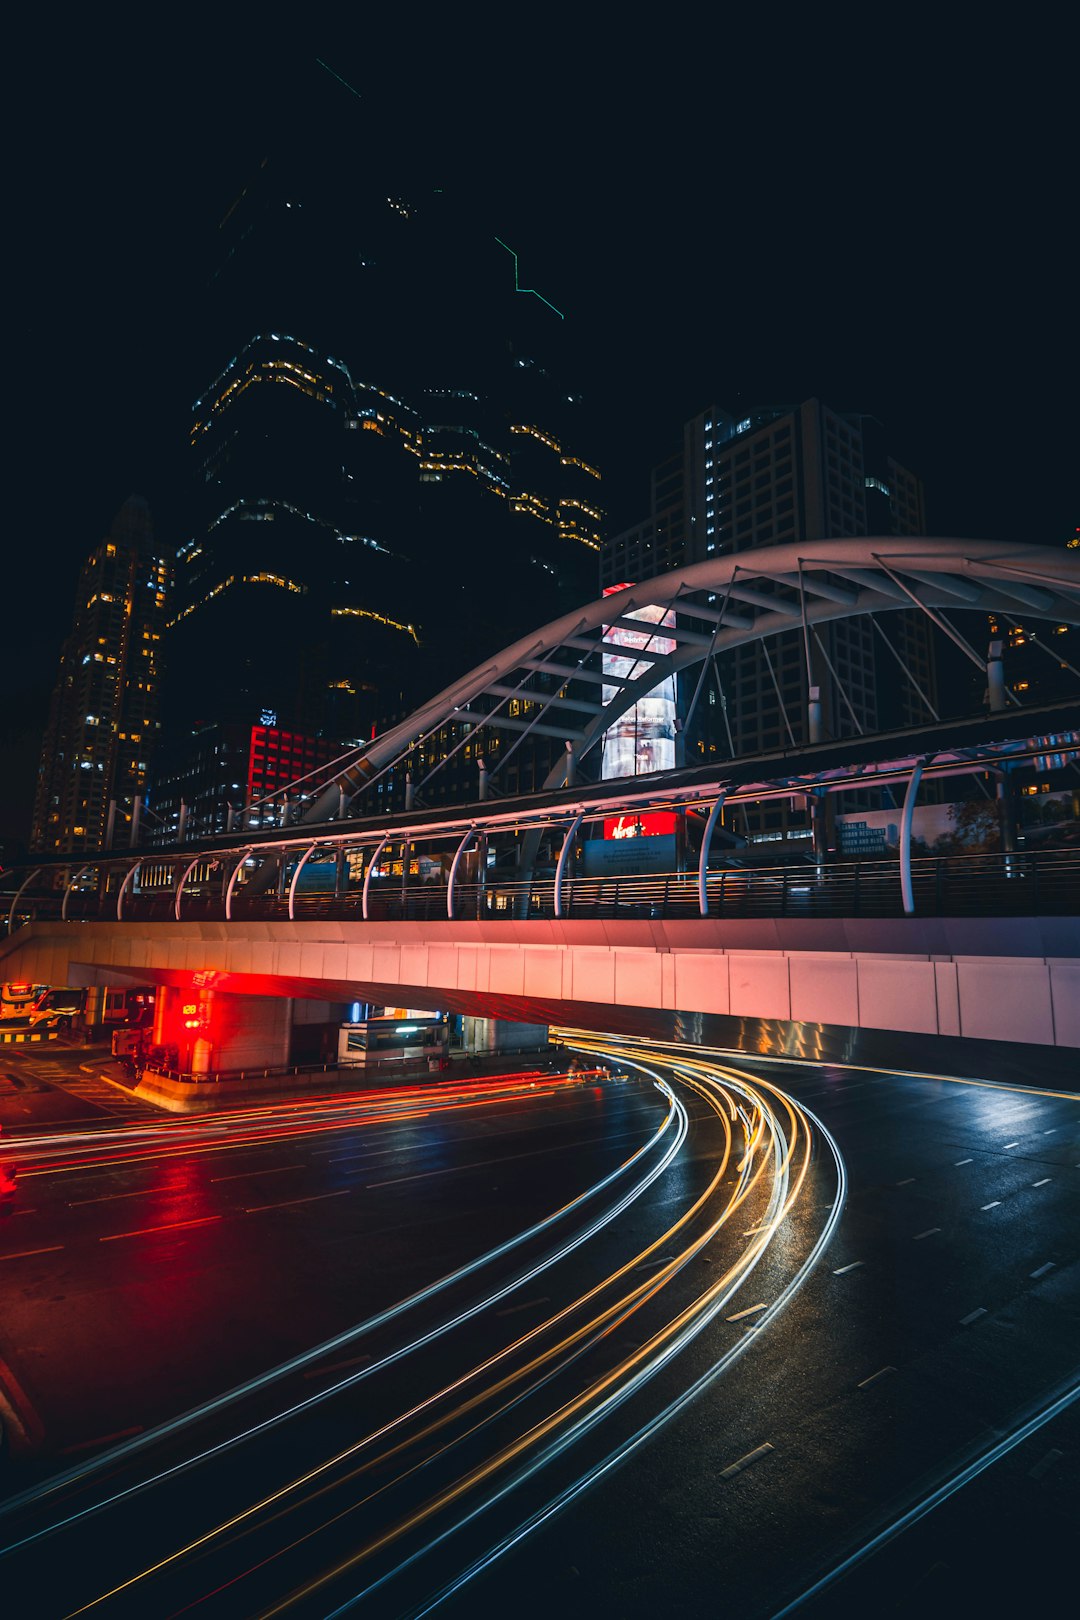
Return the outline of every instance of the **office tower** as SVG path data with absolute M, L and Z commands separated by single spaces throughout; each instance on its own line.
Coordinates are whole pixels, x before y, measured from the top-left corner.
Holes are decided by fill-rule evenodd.
M 871 535 L 921 534 L 926 528 L 921 482 L 890 453 L 882 426 L 866 414 L 838 412 L 814 398 L 798 406 L 757 409 L 739 420 L 715 406 L 684 424 L 682 448 L 654 470 L 650 519 L 605 543 L 601 559 L 601 586 L 643 578 L 673 568 L 759 547 Z M 824 626 L 811 645 L 814 682 L 821 690 L 825 738 L 900 727 L 927 718 L 928 710 L 912 684 L 899 676 L 890 648 L 902 659 L 932 703 L 935 683 L 932 644 L 926 625 L 914 611 L 888 614 L 880 633 L 868 619 L 856 618 Z M 787 750 L 810 741 L 804 641 L 800 627 L 762 644 L 751 643 L 718 657 L 684 741 L 686 761 Z M 808 820 L 801 808 L 772 805 L 757 812 L 757 835 L 785 837 L 789 827 L 805 835 Z M 683 681 L 683 705 L 697 680 Z
M 157 740 L 161 643 L 169 599 L 170 568 L 154 543 L 151 515 L 144 499 L 132 495 L 119 511 L 106 538 L 91 554 L 81 571 L 72 632 L 64 644 L 41 756 L 32 831 L 32 849 L 44 853 L 86 853 L 126 841 L 137 797 L 143 795 Z
M 222 221 L 202 326 L 208 382 L 192 411 L 190 532 L 177 557 L 177 601 L 167 631 L 174 678 L 167 695 L 168 762 L 155 802 L 166 823 L 178 820 L 179 785 L 205 750 L 206 727 L 266 725 L 337 745 L 360 741 L 525 631 L 593 595 L 600 536 L 599 473 L 580 446 L 583 401 L 565 379 L 566 320 L 548 299 L 521 286 L 518 254 L 461 200 L 431 189 L 409 197 L 351 187 L 344 207 L 340 176 L 307 162 L 263 165 Z M 473 796 L 478 769 L 463 770 L 462 751 L 428 783 L 430 800 Z M 201 830 L 224 826 L 228 811 L 224 800 L 201 806 Z M 450 753 L 450 739 L 433 738 L 427 754 Z M 404 781 L 387 776 L 382 793 L 401 793 Z M 440 762 L 417 758 L 417 781 Z

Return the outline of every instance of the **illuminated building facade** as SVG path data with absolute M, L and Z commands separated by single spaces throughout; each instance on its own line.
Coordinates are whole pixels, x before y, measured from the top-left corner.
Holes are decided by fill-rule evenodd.
M 722 554 L 785 543 L 863 536 L 926 533 L 922 482 L 889 453 L 881 425 L 866 415 L 837 412 L 814 398 L 799 406 L 761 409 L 739 420 L 715 406 L 684 424 L 682 449 L 653 470 L 650 519 L 606 542 L 601 557 L 601 586 L 647 577 Z M 717 658 L 684 739 L 686 761 L 788 749 L 810 740 L 805 649 L 800 627 L 762 644 L 751 643 Z M 821 693 L 824 737 L 839 737 L 917 723 L 927 712 L 867 618 L 842 620 L 822 628 L 821 643 L 812 645 L 813 678 Z M 913 612 L 890 613 L 883 630 L 932 702 L 936 686 L 932 643 L 925 621 Z M 808 820 L 802 808 L 776 804 L 761 808 L 751 832 L 766 840 L 808 835 Z
M 177 557 L 177 599 L 169 622 L 170 665 L 183 673 L 168 691 L 169 777 L 181 780 L 195 730 L 211 724 L 254 725 L 265 711 L 294 733 L 357 742 L 528 628 L 592 597 L 601 539 L 600 474 L 578 445 L 583 402 L 561 382 L 566 320 L 549 300 L 521 286 L 517 254 L 461 203 L 433 190 L 420 197 L 354 195 L 343 210 L 339 179 L 312 165 L 265 164 L 228 212 L 216 243 L 205 326 L 210 352 L 191 426 L 192 494 L 188 536 Z M 469 796 L 477 772 L 457 755 L 431 786 L 435 798 Z
M 60 673 L 53 693 L 37 782 L 31 847 L 38 852 L 79 854 L 126 841 L 137 797 L 144 793 L 158 737 L 161 645 L 170 599 L 171 568 L 155 546 L 150 511 L 142 499 L 133 495 L 118 513 L 105 540 L 91 553 L 80 574 L 73 629 L 62 650 Z

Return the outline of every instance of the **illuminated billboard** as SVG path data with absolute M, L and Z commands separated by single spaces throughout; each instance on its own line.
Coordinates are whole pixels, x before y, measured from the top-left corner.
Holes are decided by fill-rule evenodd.
M 605 780 L 635 776 L 675 768 L 676 680 L 670 675 L 612 724 L 605 733 L 603 742 L 602 775 Z M 645 651 L 663 656 L 675 651 L 675 640 L 657 633 L 658 629 L 674 627 L 674 612 L 659 606 L 645 606 L 620 616 L 642 623 L 641 631 L 622 625 L 604 627 L 603 642 L 622 651 L 603 654 L 603 674 L 632 680 L 647 672 L 649 661 L 632 656 Z M 606 706 L 617 696 L 620 686 L 604 684 L 603 701 Z M 623 585 L 607 588 L 605 596 L 620 593 L 630 587 Z

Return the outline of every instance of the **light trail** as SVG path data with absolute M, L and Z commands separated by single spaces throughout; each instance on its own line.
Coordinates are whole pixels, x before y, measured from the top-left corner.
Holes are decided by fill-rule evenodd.
M 671 1138 L 656 1165 L 650 1167 L 636 1184 L 631 1184 L 615 1206 L 523 1274 L 518 1275 L 453 1318 L 339 1382 L 151 1476 L 0 1548 L 0 1558 L 163 1482 L 321 1404 L 430 1342 L 433 1338 L 489 1308 L 575 1250 L 638 1199 L 676 1156 L 686 1135 L 686 1112 L 665 1085 L 657 1085 L 670 1104 L 654 1135 L 604 1178 L 530 1227 L 411 1296 L 341 1334 L 169 1422 L 1 1503 L 0 1519 L 24 1507 L 37 1504 L 60 1491 L 137 1454 L 305 1368 L 327 1356 L 353 1345 L 362 1337 L 436 1297 L 564 1220 L 642 1163 L 671 1129 Z
M 511 1411 L 600 1344 L 633 1313 L 659 1297 L 674 1277 L 711 1241 L 771 1173 L 766 1212 L 753 1229 L 753 1241 L 701 1295 L 677 1311 L 632 1354 L 583 1385 L 579 1392 L 441 1493 L 265 1614 L 276 1614 L 331 1582 L 477 1491 L 524 1459 L 524 1468 L 426 1543 L 426 1552 L 529 1479 L 640 1390 L 725 1308 L 759 1261 L 802 1189 L 810 1160 L 810 1117 L 774 1086 L 756 1090 L 740 1072 L 685 1061 L 677 1066 L 681 1078 L 722 1123 L 726 1147 L 708 1186 L 666 1231 L 597 1285 L 459 1377 L 358 1440 L 73 1613 L 81 1613 L 207 1547 L 210 1542 L 245 1525 L 263 1532 L 286 1512 L 346 1486 L 372 1468 L 433 1440 L 438 1433 L 489 1406 L 488 1414 L 453 1437 L 448 1446 L 456 1447 Z M 707 1224 L 644 1281 L 634 1283 L 602 1309 L 490 1385 L 482 1383 L 488 1374 L 568 1323 L 574 1315 L 618 1286 L 661 1248 L 667 1249 L 690 1222 L 707 1210 Z M 276 1545 L 270 1560 L 294 1549 L 425 1467 L 432 1453 L 423 1449 L 420 1460 L 284 1546 Z M 445 1409 L 423 1428 L 364 1460 L 342 1478 L 326 1479 L 328 1474 L 439 1406 Z M 639 1432 L 629 1450 L 744 1351 L 749 1338 L 741 1338 L 694 1388 Z M 771 1320 L 811 1269 L 840 1215 L 841 1195 L 809 1260 L 761 1319 Z M 735 1186 L 716 1210 L 710 1210 L 729 1164 L 733 1124 L 741 1123 L 743 1142 Z M 347 1607 L 393 1579 L 422 1554 L 414 1554 L 351 1599 Z M 472 1384 L 481 1386 L 455 1407 L 447 1404 Z M 583 1489 L 592 1475 L 586 1475 L 575 1489 Z
M 745 1258 L 629 1358 L 512 1445 L 404 1522 L 271 1609 L 264 1610 L 264 1620 L 268 1620 L 342 1575 L 484 1481 L 572 1418 L 578 1420 L 523 1471 L 424 1547 L 332 1612 L 339 1615 L 374 1593 L 447 1538 L 534 1475 L 594 1427 L 637 1391 L 708 1325 L 727 1304 L 755 1265 L 797 1196 L 809 1164 L 809 1153 L 790 1194 L 782 1175 L 784 1194 L 771 1220 Z M 675 1402 L 616 1455 L 582 1478 L 559 1501 L 560 1505 L 626 1455 L 742 1354 L 748 1339 L 733 1347 L 698 1384 Z M 794 1294 L 816 1264 L 839 1219 L 843 1201 L 842 1195 L 807 1262 L 762 1319 L 771 1321 Z M 794 1127 L 809 1116 L 776 1088 L 768 1087 L 786 1110 Z M 708 1241 L 746 1195 L 742 1192 L 695 1248 Z M 757 1144 L 766 1113 L 758 1102 L 759 1126 L 753 1128 L 744 1163 L 751 1158 L 751 1143 Z M 654 1294 L 664 1281 L 664 1273 L 638 1292 Z M 844 1182 L 843 1166 L 834 1142 L 825 1132 L 836 1159 L 839 1179 Z M 794 1136 L 789 1148 L 780 1151 L 782 1173 L 794 1144 Z M 679 1065 L 690 1073 L 708 1071 L 708 1065 Z M 746 1081 L 734 1071 L 727 1074 L 740 1087 Z M 556 1509 L 549 1505 L 536 1520 L 540 1522 Z M 501 1550 L 521 1539 L 518 1531 Z M 657 1242 L 670 1242 L 670 1232 Z M 725 1097 L 723 1088 L 717 1087 L 718 1096 Z M 493 1561 L 489 1553 L 482 1567 Z M 779 1132 L 773 1136 L 779 1149 Z M 669 1275 L 678 1267 L 666 1268 Z M 778 1196 L 774 1187 L 774 1207 Z

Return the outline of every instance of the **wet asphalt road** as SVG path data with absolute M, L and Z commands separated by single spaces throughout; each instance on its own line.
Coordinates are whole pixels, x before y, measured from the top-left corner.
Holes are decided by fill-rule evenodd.
M 602 1614 L 774 1615 L 1017 1430 L 1080 1372 L 1080 1120 L 1078 1100 L 903 1076 L 771 1064 L 759 1069 L 816 1113 L 838 1142 L 850 1177 L 841 1221 L 822 1264 L 766 1332 L 726 1322 L 704 1333 L 655 1384 L 649 1410 L 706 1371 L 735 1335 L 747 1334 L 746 1353 L 662 1432 L 443 1605 L 443 1613 Z M 144 1430 L 358 1322 L 524 1227 L 613 1167 L 656 1127 L 660 1098 L 647 1086 L 580 1088 L 556 1099 L 502 1101 L 439 1118 L 279 1133 L 256 1143 L 206 1135 L 168 1153 L 24 1173 L 15 1207 L 0 1227 L 0 1380 L 34 1451 L 9 1473 L 10 1490 L 92 1454 L 106 1437 Z M 1025 1439 L 919 1523 L 803 1608 L 806 1614 L 1005 1612 L 1006 1592 L 1047 1580 L 1072 1544 L 1080 1428 L 1075 1405 Z M 617 1261 L 702 1183 L 715 1145 L 702 1134 L 610 1238 L 598 1266 Z M 524 1496 L 457 1539 L 415 1585 L 367 1604 L 369 1613 L 407 1613 L 523 1517 Z M 753 1304 L 779 1289 L 837 1190 L 822 1154 L 787 1233 L 753 1279 Z M 624 1415 L 590 1451 L 591 1460 L 631 1442 L 643 1410 Z M 406 1397 L 411 1371 L 382 1394 L 388 1409 Z M 315 1387 L 319 1372 L 307 1367 L 292 1383 Z M 504 1309 L 535 1302 L 536 1284 Z

